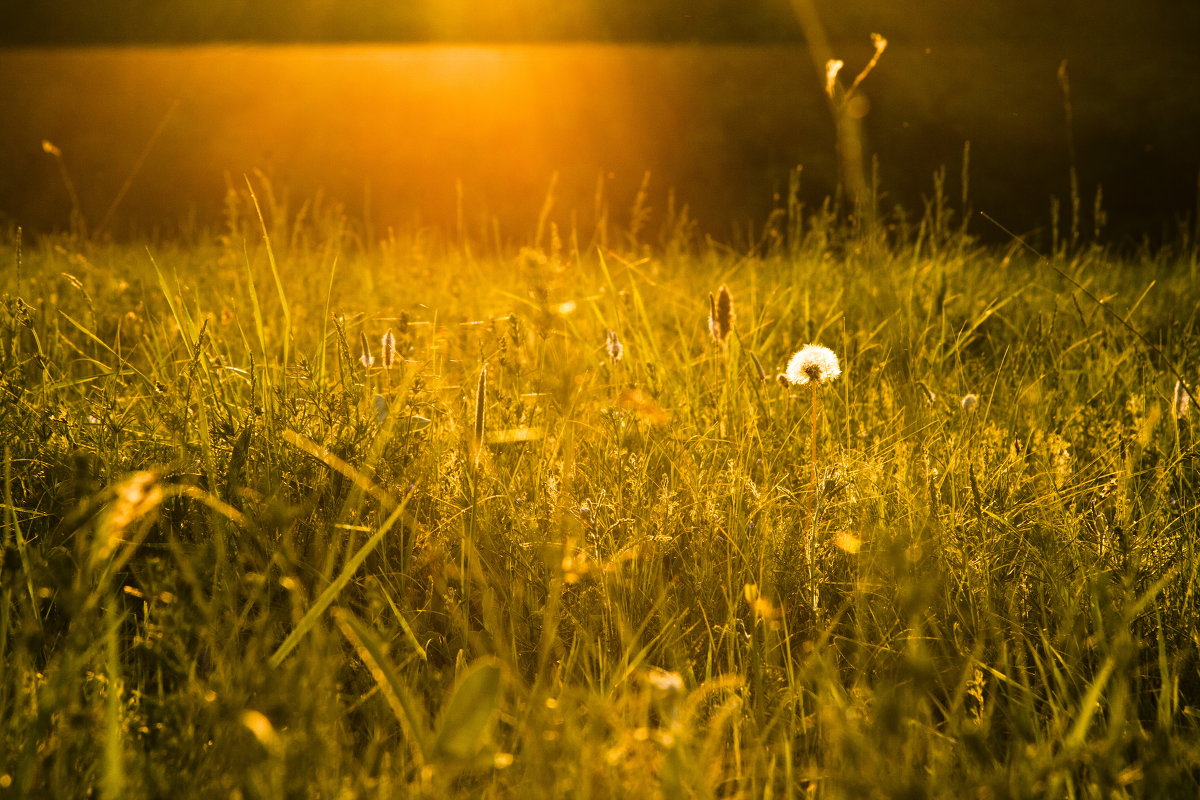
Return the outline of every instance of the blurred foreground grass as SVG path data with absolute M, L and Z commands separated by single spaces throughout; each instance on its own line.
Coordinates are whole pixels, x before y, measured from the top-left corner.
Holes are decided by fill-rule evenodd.
M 336 214 L 293 213 L 265 197 L 263 223 L 247 194 L 231 197 L 228 229 L 221 238 L 146 247 L 50 238 L 6 250 L 0 419 L 3 436 L 3 575 L 0 608 L 0 796 L 133 797 L 1194 797 L 1200 789 L 1197 423 L 1168 361 L 1195 379 L 1200 297 L 1194 248 L 1117 258 L 1099 248 L 1057 246 L 1048 264 L 1017 251 L 981 250 L 938 213 L 886 234 L 856 231 L 823 215 L 780 214 L 752 247 L 697 245 L 681 221 L 649 247 L 632 232 L 586 244 L 545 224 L 522 248 L 447 240 L 415 229 L 364 247 Z M 815 487 L 811 479 L 810 394 L 775 381 L 791 353 L 809 341 L 834 349 L 844 374 L 822 391 Z M 722 345 L 708 334 L 709 295 L 724 283 L 733 295 L 734 334 Z M 1096 297 L 1152 343 L 1151 347 L 1095 303 Z

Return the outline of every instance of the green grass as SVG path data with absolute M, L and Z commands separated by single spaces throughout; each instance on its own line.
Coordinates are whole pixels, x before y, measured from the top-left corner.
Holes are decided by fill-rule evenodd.
M 1200 642 L 1196 415 L 1175 415 L 1175 367 L 1195 379 L 1200 299 L 1194 251 L 1118 257 L 1098 247 L 1058 248 L 1049 260 L 977 246 L 938 213 L 890 234 L 856 232 L 823 216 L 776 220 L 752 249 L 694 245 L 678 219 L 652 247 L 626 234 L 599 248 L 545 226 L 522 248 L 453 241 L 414 229 L 366 246 L 336 214 L 296 215 L 263 196 L 261 222 L 248 193 L 233 197 L 225 236 L 141 247 L 47 237 L 8 251 L 0 335 L 4 558 L 0 618 L 0 795 L 35 797 L 955 797 L 1194 797 L 1200 790 Z M 838 352 L 844 375 L 822 391 L 815 495 L 811 479 L 809 394 L 775 382 L 792 351 L 816 341 Z M 724 283 L 732 290 L 736 335 L 719 347 L 707 333 L 708 294 Z M 379 341 L 389 327 L 396 335 L 398 363 L 384 371 Z M 604 350 L 609 328 L 625 347 L 617 363 Z M 360 363 L 360 333 L 367 336 L 376 364 Z

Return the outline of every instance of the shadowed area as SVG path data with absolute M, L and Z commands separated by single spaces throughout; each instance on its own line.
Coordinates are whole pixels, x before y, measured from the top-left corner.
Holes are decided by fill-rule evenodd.
M 204 223 L 219 215 L 226 184 L 258 169 L 300 198 L 320 191 L 381 227 L 415 220 L 445 226 L 458 224 L 460 185 L 466 225 L 531 230 L 555 173 L 557 210 L 584 230 L 610 205 L 612 214 L 626 214 L 645 173 L 651 173 L 651 205 L 662 212 L 669 187 L 707 229 L 721 232 L 765 218 L 795 165 L 803 165 L 803 195 L 814 203 L 836 188 L 836 167 L 831 120 L 805 52 L 798 46 L 297 46 L 0 51 L 0 72 L 24 77 L 0 86 L 0 105 L 23 110 L 0 133 L 0 212 L 34 229 L 63 226 L 71 205 L 56 163 L 40 147 L 44 138 L 60 148 L 90 224 L 107 217 L 114 232 L 163 225 L 191 212 Z M 962 147 L 969 140 L 972 203 L 1027 229 L 1045 222 L 1052 194 L 1068 202 L 1070 157 L 1058 69 L 1065 52 L 1058 48 L 1018 46 L 916 48 L 893 44 L 864 88 L 872 104 L 866 118 L 867 152 L 877 156 L 884 200 L 918 208 L 932 192 L 934 169 L 949 163 L 948 194 L 959 197 Z M 1166 54 L 1115 76 L 1107 62 L 1083 52 L 1069 63 L 1082 204 L 1090 209 L 1097 186 L 1104 185 L 1104 205 L 1118 230 L 1151 226 L 1193 206 L 1197 167 L 1194 142 L 1198 101 L 1177 105 L 1146 89 L 1165 77 L 1185 74 L 1192 55 Z M 840 47 L 850 64 L 865 62 L 865 44 Z M 1197 93 L 1193 86 L 1176 84 L 1176 99 Z

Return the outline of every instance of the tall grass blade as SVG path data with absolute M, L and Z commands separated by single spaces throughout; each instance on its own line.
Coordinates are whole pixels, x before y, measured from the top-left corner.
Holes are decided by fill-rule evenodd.
M 278 667 L 315 625 L 321 616 L 332 604 L 353 578 L 368 556 L 374 551 L 404 514 L 409 497 L 406 497 L 391 513 L 379 527 L 344 565 L 340 573 L 318 596 L 293 629 L 267 661 L 272 668 Z
M 430 760 L 428 724 L 420 707 L 388 658 L 385 647 L 377 635 L 345 608 L 336 608 L 333 612 L 333 618 L 344 636 L 351 644 L 367 666 L 396 718 L 401 726 L 413 757 L 418 767 Z

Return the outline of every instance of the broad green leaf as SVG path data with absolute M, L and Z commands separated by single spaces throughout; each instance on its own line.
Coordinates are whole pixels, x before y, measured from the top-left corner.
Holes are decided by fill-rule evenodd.
M 459 761 L 469 759 L 478 753 L 494 720 L 499 706 L 501 683 L 501 672 L 498 665 L 490 661 L 480 661 L 468 668 L 460 677 L 442 711 L 433 748 L 434 755 L 441 760 Z

